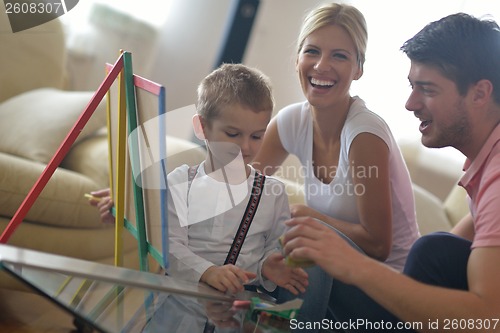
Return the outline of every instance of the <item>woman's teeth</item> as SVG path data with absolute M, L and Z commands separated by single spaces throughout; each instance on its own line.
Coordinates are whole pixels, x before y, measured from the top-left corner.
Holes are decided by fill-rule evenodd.
M 331 81 L 320 80 L 313 78 L 312 77 L 310 81 L 313 86 L 326 87 L 330 87 L 334 86 L 335 82 Z

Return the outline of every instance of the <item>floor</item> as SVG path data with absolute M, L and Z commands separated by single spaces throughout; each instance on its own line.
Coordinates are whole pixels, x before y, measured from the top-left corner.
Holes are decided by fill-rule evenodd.
M 50 301 L 35 293 L 2 289 L 0 289 L 0 332 L 7 333 L 75 333 L 72 316 L 67 313 Z

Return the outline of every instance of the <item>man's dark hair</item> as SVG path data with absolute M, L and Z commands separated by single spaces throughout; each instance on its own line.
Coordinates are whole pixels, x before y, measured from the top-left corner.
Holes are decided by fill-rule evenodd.
M 495 21 L 486 19 L 482 20 L 463 13 L 457 13 L 443 18 L 427 25 L 412 38 L 404 43 L 401 50 L 413 61 L 436 67 L 446 77 L 455 83 L 460 94 L 464 96 L 469 87 L 483 79 L 489 80 L 493 84 L 495 102 L 500 105 L 500 28 Z

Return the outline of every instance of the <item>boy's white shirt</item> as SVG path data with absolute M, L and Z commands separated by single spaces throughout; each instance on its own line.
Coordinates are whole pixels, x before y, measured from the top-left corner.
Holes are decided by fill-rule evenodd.
M 213 265 L 223 265 L 247 205 L 254 179 L 255 169 L 251 168 L 250 175 L 245 182 L 228 186 L 233 194 L 234 207 L 229 198 L 228 189 L 226 182 L 220 182 L 207 175 L 204 170 L 204 163 L 201 162 L 188 194 L 188 166 L 184 165 L 177 168 L 168 175 L 169 192 L 168 197 L 169 266 L 167 270 L 168 274 L 182 279 L 198 282 L 202 274 Z M 236 263 L 238 267 L 258 274 L 258 283 L 268 290 L 272 290 L 277 286 L 264 278 L 261 273 L 262 265 L 266 258 L 280 247 L 278 240 L 285 230 L 284 221 L 290 218 L 289 204 L 284 184 L 272 177 L 266 177 L 263 193 L 256 213 Z M 200 216 L 207 217 L 200 222 Z
M 199 166 L 195 176 L 190 185 L 186 186 L 185 182 L 175 183 L 169 179 L 169 186 L 173 201 L 174 207 L 178 213 L 177 215 L 181 226 L 183 227 L 204 221 L 211 217 L 219 215 L 235 207 L 235 206 L 248 198 L 248 194 L 251 189 L 248 185 L 248 179 L 242 158 L 235 158 L 228 166 L 223 169 L 219 169 L 207 175 L 204 169 Z M 204 202 L 203 206 L 199 205 L 195 205 L 186 212 L 189 202 Z M 186 199 L 189 195 L 188 205 L 186 205 Z M 224 179 L 228 179 L 227 183 L 221 180 Z

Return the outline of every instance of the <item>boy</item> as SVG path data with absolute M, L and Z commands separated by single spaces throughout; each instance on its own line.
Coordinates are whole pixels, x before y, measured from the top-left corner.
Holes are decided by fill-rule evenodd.
M 301 269 L 287 267 L 279 250 L 279 238 L 284 232 L 284 221 L 290 218 L 289 204 L 284 185 L 276 179 L 258 174 L 249 164 L 255 156 L 261 145 L 263 136 L 271 117 L 274 104 L 271 87 L 268 78 L 259 71 L 240 64 L 225 64 L 208 75 L 198 86 L 197 114 L 193 118 L 194 129 L 198 138 L 205 141 L 207 150 L 205 161 L 197 166 L 180 166 L 168 174 L 168 200 L 169 266 L 167 273 L 180 279 L 204 282 L 221 291 L 233 293 L 244 290 L 244 284 L 260 285 L 268 291 L 273 291 L 277 285 L 297 294 L 304 291 L 307 284 L 307 273 Z M 90 203 L 99 208 L 103 222 L 114 222 L 114 218 L 108 211 L 113 205 L 108 188 L 91 193 L 101 200 L 91 199 Z M 254 194 L 258 201 L 253 212 L 253 218 L 246 228 L 246 235 L 238 237 L 236 233 L 239 228 L 249 200 Z M 224 265 L 236 237 L 240 241 L 233 262 Z M 254 183 L 255 179 L 260 180 L 261 188 Z
M 207 152 L 205 161 L 191 168 L 186 165 L 178 167 L 168 175 L 169 191 L 168 199 L 169 251 L 170 266 L 167 271 L 169 275 L 197 282 L 204 282 L 221 291 L 233 293 L 244 290 L 244 284 L 259 284 L 268 291 L 273 291 L 277 285 L 285 288 L 295 294 L 304 291 L 307 284 L 307 275 L 303 270 L 286 266 L 280 253 L 278 240 L 284 231 L 284 222 L 290 215 L 288 200 L 283 183 L 273 178 L 260 176 L 250 164 L 259 149 L 274 106 L 269 80 L 259 71 L 240 64 L 224 64 L 206 77 L 198 87 L 197 113 L 193 118 L 195 134 L 206 143 Z M 250 210 L 254 213 L 254 219 L 244 228 L 242 217 L 247 214 L 254 188 L 256 197 L 261 196 Z M 242 241 L 237 245 L 236 252 L 240 251 L 234 263 L 225 264 L 234 240 Z M 246 236 L 238 233 L 240 227 L 247 231 Z

